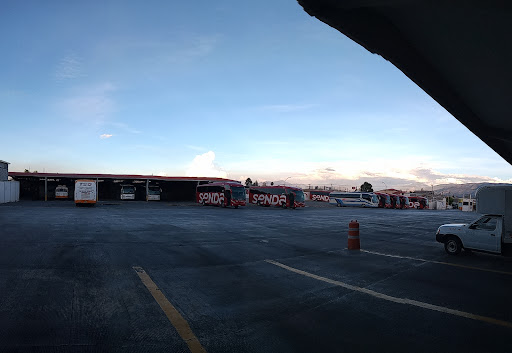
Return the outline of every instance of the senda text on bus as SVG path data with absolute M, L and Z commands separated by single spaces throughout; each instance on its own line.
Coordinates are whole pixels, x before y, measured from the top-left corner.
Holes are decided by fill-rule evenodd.
M 251 187 L 249 190 L 249 203 L 256 204 L 262 206 L 279 206 L 285 208 L 290 208 L 294 209 L 298 207 L 305 207 L 305 197 L 302 189 L 288 186 L 264 186 L 262 187 Z
M 196 189 L 196 201 L 203 205 L 215 205 L 225 207 L 232 207 L 236 208 L 246 205 L 246 195 L 244 186 L 242 184 L 234 182 L 215 182 L 211 183 L 198 185 Z

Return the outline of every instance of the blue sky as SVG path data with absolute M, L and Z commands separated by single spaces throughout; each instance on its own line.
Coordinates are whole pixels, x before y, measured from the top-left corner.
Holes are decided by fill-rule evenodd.
M 299 185 L 354 185 L 365 179 L 377 186 L 409 187 L 454 182 L 511 181 L 512 167 L 470 132 L 397 69 L 379 56 L 370 53 L 333 29 L 311 17 L 293 0 L 262 1 L 176 1 L 4 2 L 0 14 L 1 75 L 0 86 L 0 114 L 4 133 L 0 142 L 0 159 L 11 162 L 10 170 L 22 171 L 26 168 L 46 172 L 123 173 L 204 176 L 223 176 L 239 180 L 283 181 Z

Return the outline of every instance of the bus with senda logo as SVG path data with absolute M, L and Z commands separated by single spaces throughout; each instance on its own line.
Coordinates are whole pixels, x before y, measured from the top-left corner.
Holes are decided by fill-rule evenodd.
M 375 195 L 376 193 L 379 202 L 378 205 L 379 208 L 392 208 L 392 203 L 390 195 L 388 194 L 376 192 Z
M 303 190 L 299 188 L 288 186 L 262 186 L 260 187 L 250 187 L 249 192 L 249 203 L 264 206 L 276 206 L 284 208 L 290 208 L 294 209 L 298 207 L 305 207 L 305 196 Z
M 408 209 L 409 207 L 409 198 L 407 196 L 399 195 L 400 201 L 400 208 L 403 209 Z
M 390 193 L 391 203 L 391 208 L 396 209 L 401 209 L 401 200 L 399 195 L 391 194 Z
M 377 208 L 379 205 L 379 200 L 376 194 L 372 192 L 339 192 L 331 192 L 329 196 L 330 198 L 329 202 L 339 207 L 362 207 Z
M 312 190 L 310 191 L 309 192 L 310 196 L 310 200 L 313 201 L 329 202 L 329 197 L 330 191 L 324 190 Z
M 426 197 L 416 196 L 409 196 L 409 208 L 422 209 L 428 209 L 429 207 L 428 199 Z
M 236 208 L 246 205 L 246 197 L 245 188 L 241 183 L 233 182 L 213 182 L 211 183 L 198 185 L 196 189 L 196 201 L 204 206 L 209 205 L 214 205 L 224 207 L 232 207 Z

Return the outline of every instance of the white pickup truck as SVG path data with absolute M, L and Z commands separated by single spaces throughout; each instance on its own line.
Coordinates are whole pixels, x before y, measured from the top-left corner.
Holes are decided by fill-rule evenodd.
M 436 240 L 444 245 L 446 252 L 453 255 L 459 254 L 462 249 L 481 251 L 500 254 L 509 254 L 512 250 L 512 186 L 485 186 L 478 189 L 476 194 L 477 212 L 482 214 L 481 217 L 469 224 L 447 224 L 439 227 L 436 234 Z

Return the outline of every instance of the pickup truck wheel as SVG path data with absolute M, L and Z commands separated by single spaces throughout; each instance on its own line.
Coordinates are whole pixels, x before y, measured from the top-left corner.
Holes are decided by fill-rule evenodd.
M 462 244 L 460 240 L 456 237 L 452 236 L 446 240 L 444 244 L 446 252 L 451 255 L 456 255 L 460 253 L 462 249 Z

